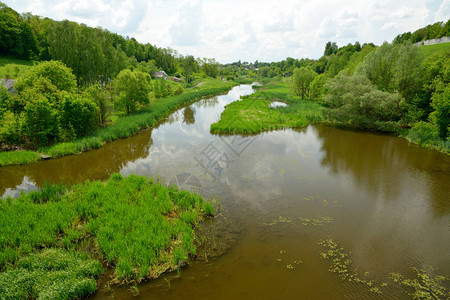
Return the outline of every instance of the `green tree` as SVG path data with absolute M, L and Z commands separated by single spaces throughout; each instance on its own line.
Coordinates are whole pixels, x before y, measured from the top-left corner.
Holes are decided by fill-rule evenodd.
M 114 82 L 115 89 L 118 94 L 116 98 L 116 107 L 123 110 L 128 114 L 135 110 L 139 104 L 144 104 L 149 103 L 149 96 L 150 88 L 149 84 L 150 80 L 150 76 L 139 71 L 133 71 L 126 69 L 120 72 L 116 78 Z
M 321 98 L 323 94 L 324 90 L 324 86 L 327 79 L 327 77 L 325 74 L 321 74 L 317 76 L 316 76 L 312 82 L 311 81 L 310 87 L 311 93 L 311 97 L 316 98 Z
M 385 43 L 377 49 L 366 56 L 364 60 L 357 68 L 355 72 L 366 76 L 372 83 L 376 85 L 379 90 L 390 92 L 398 91 L 405 99 L 412 99 L 422 87 L 423 66 L 422 65 L 422 56 L 419 49 L 415 46 L 402 44 L 400 45 Z
M 108 116 L 109 110 L 108 108 L 109 104 L 109 97 L 108 93 L 104 90 L 100 84 L 94 84 L 89 86 L 86 90 L 87 97 L 91 99 L 95 103 L 97 107 L 98 117 L 98 123 L 101 125 L 105 124 Z
M 201 68 L 204 73 L 208 76 L 214 78 L 218 75 L 218 68 L 219 64 L 214 60 L 216 59 L 211 59 L 203 58 L 205 59 L 201 60 Z
M 261 77 L 268 77 L 269 71 L 270 71 L 270 67 L 266 66 L 262 67 L 261 67 L 258 72 Z
M 23 76 L 18 79 L 15 86 L 19 93 L 29 89 L 37 88 L 44 92 L 48 90 L 74 92 L 76 87 L 75 77 L 72 73 L 71 69 L 61 62 L 57 61 L 46 61 L 34 66 Z
M 24 19 L 21 15 L 1 2 L 0 3 L 0 55 L 6 55 L 24 59 L 28 59 L 37 55 L 37 44 L 35 35 L 31 27 Z
M 399 106 L 401 98 L 398 93 L 390 93 L 378 90 L 365 76 L 349 76 L 341 73 L 332 79 L 328 80 L 325 85 L 327 92 L 322 103 L 327 107 L 326 114 L 330 119 L 342 122 L 348 122 L 359 127 L 371 129 L 376 129 L 384 131 L 395 131 L 397 128 L 397 123 L 400 119 L 401 115 L 401 111 Z
M 304 99 L 305 96 L 309 96 L 310 92 L 310 85 L 311 83 L 314 79 L 317 74 L 312 68 L 313 67 L 310 66 L 306 67 L 296 68 L 294 71 L 293 77 L 293 81 L 292 82 L 295 93 L 303 99 Z
M 337 52 L 338 48 L 338 47 L 335 42 L 328 41 L 325 47 L 324 54 L 324 56 L 330 56 L 332 54 Z
M 61 128 L 74 133 L 73 135 L 69 134 L 73 140 L 76 137 L 84 136 L 91 132 L 95 127 L 96 122 L 97 124 L 97 111 L 96 106 L 92 100 L 85 98 L 80 95 L 72 94 L 67 94 L 64 99 L 60 104 L 59 110 L 60 116 L 60 122 Z
M 59 118 L 58 113 L 53 104 L 48 99 L 41 95 L 36 94 L 33 100 L 26 105 L 24 111 L 22 132 L 29 144 L 34 147 L 47 145 L 57 139 L 59 134 Z
M 126 67 L 128 58 L 121 48 L 121 44 L 113 46 L 113 35 L 107 31 L 96 28 L 89 27 L 83 24 L 79 24 L 65 20 L 61 22 L 54 22 L 49 26 L 48 33 L 48 40 L 50 53 L 53 58 L 61 61 L 71 68 L 72 68 L 79 84 L 86 84 L 99 81 L 105 83 L 115 77 L 119 71 Z
M 187 83 L 190 83 L 191 81 L 191 75 L 198 67 L 198 65 L 195 59 L 192 55 L 188 55 L 181 60 L 181 65 L 183 70 L 183 74 Z
M 449 137 L 450 115 L 450 85 L 446 84 L 448 85 L 443 86 L 442 88 L 433 95 L 431 104 L 435 111 L 431 113 L 430 117 L 433 122 L 437 125 L 439 133 L 440 138 L 445 141 Z

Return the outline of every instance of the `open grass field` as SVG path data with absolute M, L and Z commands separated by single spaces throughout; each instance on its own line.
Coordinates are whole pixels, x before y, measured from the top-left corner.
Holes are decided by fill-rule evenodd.
M 33 61 L 16 59 L 14 58 L 0 57 L 0 78 L 5 78 L 7 74 L 10 78 L 15 79 L 17 78 L 32 66 L 33 66 Z
M 194 230 L 199 221 L 214 214 L 214 206 L 198 195 L 172 187 L 167 187 L 149 178 L 132 175 L 126 178 L 119 174 L 113 174 L 107 182 L 94 181 L 70 187 L 51 185 L 37 191 L 22 195 L 16 199 L 0 199 L 0 299 L 30 298 L 38 298 L 43 295 L 55 295 L 48 299 L 80 298 L 93 292 L 96 288 L 95 278 L 102 270 L 101 261 L 115 270 L 111 283 L 123 283 L 157 277 L 165 271 L 175 270 L 188 261 L 189 257 L 196 254 L 197 239 Z
M 211 125 L 211 133 L 226 134 L 254 134 L 264 131 L 288 128 L 300 128 L 305 126 L 312 122 L 322 121 L 323 117 L 320 111 L 320 106 L 315 100 L 307 99 L 303 99 L 293 94 L 293 90 L 288 82 L 270 82 L 258 88 L 254 94 L 242 98 L 242 100 L 231 103 L 226 108 L 218 122 Z M 271 108 L 270 106 L 273 101 L 277 101 L 286 103 L 287 107 L 281 107 Z
M 449 43 L 445 43 L 433 45 L 429 45 L 421 46 L 419 47 L 421 51 L 424 55 L 426 57 L 436 54 L 443 55 L 447 55 L 445 56 L 450 57 L 450 41 Z

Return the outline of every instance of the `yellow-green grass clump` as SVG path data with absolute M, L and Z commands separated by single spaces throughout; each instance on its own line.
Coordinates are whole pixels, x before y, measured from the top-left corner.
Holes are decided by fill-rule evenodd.
M 39 153 L 32 151 L 18 150 L 20 151 L 4 151 L 0 152 L 0 166 L 8 165 L 21 164 L 26 164 L 35 162 L 40 160 L 41 159 L 41 155 Z
M 7 271 L 0 273 L 0 299 L 78 299 L 84 296 L 92 294 L 96 291 L 97 286 L 95 277 L 102 272 L 102 267 L 100 262 L 90 258 L 86 255 L 81 253 L 71 253 L 63 249 L 57 249 L 51 248 L 19 258 L 16 267 Z

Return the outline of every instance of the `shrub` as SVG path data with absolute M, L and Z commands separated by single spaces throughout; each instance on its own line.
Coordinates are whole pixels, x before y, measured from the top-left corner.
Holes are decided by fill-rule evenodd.
M 173 95 L 179 95 L 183 93 L 184 92 L 184 88 L 183 90 L 182 86 L 179 86 L 174 90 Z

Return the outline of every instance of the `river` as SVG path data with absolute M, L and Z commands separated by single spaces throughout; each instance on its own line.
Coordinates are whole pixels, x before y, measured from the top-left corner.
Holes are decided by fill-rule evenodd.
M 115 172 L 159 177 L 168 182 L 199 191 L 204 195 L 220 199 L 219 223 L 224 225 L 215 227 L 217 244 L 228 244 L 223 255 L 194 261 L 180 273 L 170 273 L 139 286 L 140 298 L 147 299 L 376 299 L 407 298 L 406 292 L 387 277 L 390 272 L 398 272 L 411 276 L 410 267 L 439 267 L 438 274 L 450 275 L 450 157 L 439 152 L 420 148 L 396 137 L 335 128 L 323 125 L 312 125 L 300 130 L 280 130 L 247 137 L 210 135 L 209 126 L 219 119 L 224 107 L 241 96 L 253 93 L 250 85 L 242 85 L 232 89 L 228 94 L 201 100 L 191 105 L 180 108 L 157 126 L 132 137 L 112 142 L 99 149 L 80 154 L 23 166 L 0 167 L 0 195 L 17 196 L 19 192 L 32 190 L 47 183 L 76 184 L 88 179 L 105 179 Z M 320 252 L 328 250 L 318 242 L 332 238 L 352 258 L 351 270 L 376 284 L 387 283 L 380 294 L 371 293 L 366 285 L 340 279 L 336 273 L 329 272 L 330 262 L 321 258 Z M 129 288 L 112 288 L 116 299 L 133 298 Z M 101 286 L 94 298 L 103 299 L 109 295 Z

